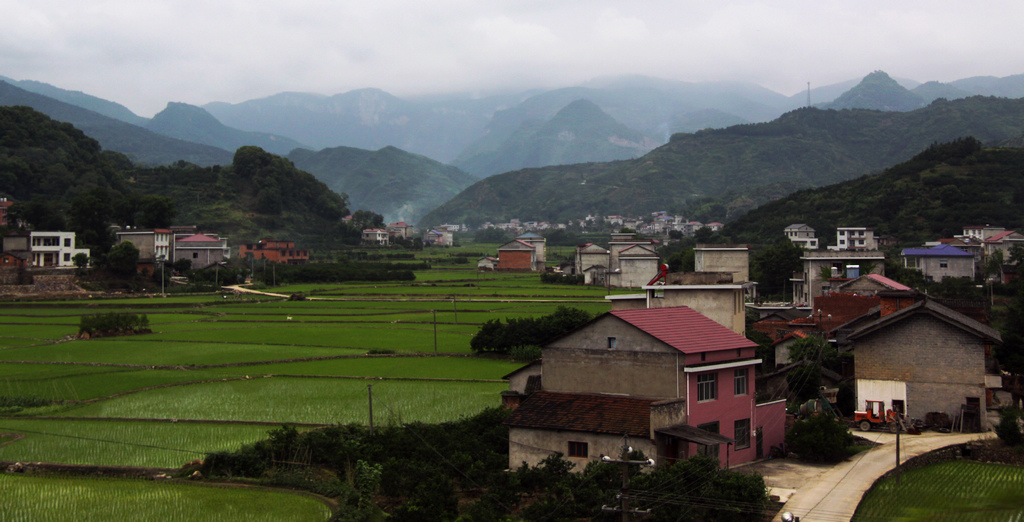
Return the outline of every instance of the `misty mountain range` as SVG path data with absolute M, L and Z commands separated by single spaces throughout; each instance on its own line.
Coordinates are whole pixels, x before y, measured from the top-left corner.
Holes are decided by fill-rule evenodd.
M 339 148 L 347 153 L 322 153 L 308 170 L 337 191 L 350 193 L 353 199 L 392 220 L 414 221 L 481 177 L 528 168 L 633 159 L 667 142 L 673 134 L 771 121 L 789 111 L 808 105 L 808 92 L 786 96 L 753 84 L 733 82 L 688 83 L 645 77 L 601 78 L 576 87 L 478 98 L 458 95 L 402 99 L 376 89 L 364 89 L 331 96 L 301 93 L 284 93 L 236 104 L 213 102 L 200 107 L 175 102 L 149 120 L 114 102 L 32 81 L 17 81 L 0 76 L 0 105 L 29 105 L 57 119 L 69 122 L 100 141 L 104 148 L 122 152 L 141 164 L 167 164 L 182 160 L 200 165 L 227 164 L 236 147 L 254 144 L 274 154 L 287 155 L 298 164 L 317 156 L 315 150 Z M 810 102 L 818 108 L 905 111 L 920 109 L 940 97 L 949 100 L 978 95 L 1024 98 L 1024 76 L 970 78 L 947 83 L 894 80 L 878 70 L 863 79 L 810 89 Z M 352 149 L 374 151 L 388 161 L 352 161 Z M 473 176 L 452 173 L 442 163 L 453 165 Z M 413 192 L 388 189 L 412 186 Z M 396 162 L 398 151 L 408 155 Z

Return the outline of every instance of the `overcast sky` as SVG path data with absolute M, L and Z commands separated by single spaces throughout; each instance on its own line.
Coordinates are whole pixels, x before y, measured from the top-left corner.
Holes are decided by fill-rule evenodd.
M 806 88 L 859 78 L 875 70 L 919 81 L 949 81 L 972 76 L 1005 76 L 1024 73 L 1024 46 L 1021 42 L 1024 1 L 996 0 L 972 4 L 946 0 L 776 1 L 547 0 L 0 0 L 0 76 L 41 81 L 120 102 L 142 116 L 152 116 L 172 100 L 199 105 L 213 101 L 239 102 L 288 90 L 332 94 L 373 86 L 400 96 L 448 92 L 488 92 L 495 89 L 568 86 L 606 75 L 638 74 L 693 82 L 723 80 L 750 81 L 790 96 Z

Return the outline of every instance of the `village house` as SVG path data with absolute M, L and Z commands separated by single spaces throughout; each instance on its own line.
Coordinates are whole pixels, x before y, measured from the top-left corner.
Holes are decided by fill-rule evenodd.
M 11 206 L 13 206 L 13 202 L 8 200 L 7 198 L 0 198 L 0 226 L 8 226 L 8 213 Z
M 424 233 L 423 242 L 425 246 L 453 246 L 453 235 L 451 231 L 444 229 L 431 229 Z
M 387 234 L 391 240 L 400 239 L 412 239 L 414 235 L 414 227 L 408 224 L 404 222 L 389 223 L 386 227 Z
M 874 273 L 884 275 L 884 253 L 873 250 L 828 250 L 826 251 L 807 251 L 801 257 L 803 266 L 801 271 L 794 274 L 791 280 L 793 284 L 793 302 L 800 306 L 811 305 L 815 297 L 827 293 L 839 285 L 864 274 Z
M 974 256 L 970 253 L 949 245 L 942 244 L 929 248 L 912 248 L 904 249 L 901 253 L 901 257 L 904 267 L 920 271 L 926 280 L 938 282 L 949 277 L 961 277 L 974 279 L 975 271 L 975 263 Z
M 660 262 L 653 240 L 636 238 L 634 233 L 612 233 L 608 250 L 591 243 L 577 247 L 575 263 L 576 273 L 584 275 L 586 284 L 614 287 L 634 287 L 641 286 L 657 275 Z
M 855 377 L 858 409 L 865 410 L 867 400 L 884 402 L 886 408 L 907 413 L 910 417 L 924 420 L 929 413 L 943 413 L 954 419 L 961 416 L 964 420 L 965 431 L 971 428 L 988 431 L 998 419 L 995 391 L 1003 385 L 993 354 L 993 348 L 1003 342 L 998 331 L 917 292 L 888 292 L 879 294 L 882 299 L 877 318 L 859 326 L 845 338 L 851 344 L 855 360 Z
M 364 229 L 361 234 L 361 243 L 364 245 L 385 246 L 389 244 L 389 237 L 387 231 L 384 229 L 373 228 L 371 229 Z
M 31 254 L 29 264 L 33 267 L 74 267 L 74 257 L 80 253 L 88 257 L 90 253 L 89 249 L 75 247 L 76 237 L 75 232 L 55 231 L 32 231 L 29 235 L 29 250 Z
M 784 230 L 786 237 L 791 241 L 806 250 L 817 250 L 819 245 L 818 240 L 815 236 L 815 230 L 807 224 L 794 224 L 787 226 Z
M 878 244 L 872 229 L 864 227 L 839 227 L 836 232 L 837 238 L 837 244 L 828 246 L 828 250 L 860 250 L 873 251 L 878 249 Z
M 264 259 L 274 263 L 293 265 L 307 264 L 309 260 L 309 249 L 296 249 L 294 241 L 278 240 L 267 238 L 260 240 L 256 243 L 244 243 L 239 246 L 239 258 L 243 259 L 249 256 L 256 260 Z
M 230 258 L 230 250 L 227 244 L 227 239 L 211 234 L 196 234 L 174 239 L 173 261 L 185 259 L 190 260 L 192 269 L 203 269 L 224 262 Z
M 603 455 L 618 456 L 625 433 L 631 446 L 660 463 L 669 463 L 698 454 L 715 455 L 723 466 L 742 463 L 764 456 L 784 439 L 784 401 L 757 404 L 754 398 L 756 344 L 690 308 L 681 306 L 651 309 L 613 310 L 583 326 L 543 345 L 541 362 L 529 365 L 518 375 L 510 375 L 510 400 L 520 403 L 505 423 L 509 426 L 509 466 L 535 465 L 556 451 L 566 455 L 577 471 Z
M 527 233 L 499 247 L 497 269 L 508 271 L 543 271 L 546 265 L 545 254 L 546 239 L 536 234 Z
M 172 259 L 173 255 L 173 237 L 170 229 L 143 229 L 128 227 L 116 232 L 117 244 L 130 241 L 139 251 L 137 267 L 140 272 L 151 274 L 155 272 L 157 264 Z
M 1016 246 L 1020 246 L 1024 247 L 1024 235 L 1014 231 L 1003 231 L 984 240 L 984 247 L 985 257 L 988 258 L 997 252 L 1001 252 L 1004 259 L 1009 259 L 1011 250 Z

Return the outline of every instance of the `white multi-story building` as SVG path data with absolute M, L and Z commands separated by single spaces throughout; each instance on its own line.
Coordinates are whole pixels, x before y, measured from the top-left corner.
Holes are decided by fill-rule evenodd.
M 836 232 L 837 236 L 837 244 L 827 248 L 834 251 L 845 250 L 868 250 L 872 251 L 878 249 L 878 244 L 872 229 L 861 227 L 839 227 Z
M 817 250 L 819 245 L 818 240 L 815 236 L 815 230 L 807 224 L 793 224 L 785 228 L 784 233 L 789 240 L 807 250 Z
M 74 256 L 81 253 L 89 257 L 89 249 L 75 248 L 75 233 L 60 231 L 31 231 L 29 245 L 31 255 L 30 264 L 35 267 L 47 267 L 51 266 L 62 267 L 74 267 Z

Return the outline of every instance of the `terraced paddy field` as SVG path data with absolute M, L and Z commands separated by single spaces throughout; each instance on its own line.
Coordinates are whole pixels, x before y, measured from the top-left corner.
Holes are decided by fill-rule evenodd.
M 504 359 L 472 356 L 468 343 L 483 322 L 498 319 L 539 317 L 554 312 L 558 306 L 574 306 L 595 315 L 610 309 L 603 289 L 540 284 L 538 277 L 515 274 L 477 274 L 473 269 L 418 272 L 416 282 L 297 285 L 267 290 L 285 295 L 304 294 L 306 301 L 229 292 L 188 296 L 98 297 L 65 301 L 0 302 L 0 398 L 14 398 L 14 406 L 0 407 L 0 460 L 115 466 L 174 468 L 210 452 L 233 450 L 266 437 L 267 432 L 290 422 L 302 430 L 338 423 L 368 424 L 371 390 L 375 425 L 452 421 L 500 404 L 500 392 L 508 387 L 501 378 L 523 364 Z M 32 479 L 22 477 L 0 481 L 5 509 L 9 498 L 39 498 L 53 503 L 63 487 L 69 499 L 111 489 L 111 495 L 154 499 L 152 505 L 179 494 L 157 483 L 154 492 L 120 493 L 110 484 L 74 479 Z M 111 312 L 146 314 L 152 334 L 76 340 L 81 316 Z M 89 513 L 88 500 L 81 504 L 55 503 L 53 509 Z M 25 512 L 18 499 L 0 519 L 17 521 Z M 186 513 L 157 511 L 152 518 L 193 519 Z M 314 501 L 313 519 L 326 519 L 326 508 Z M 18 406 L 23 399 L 42 400 Z

